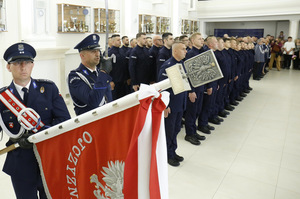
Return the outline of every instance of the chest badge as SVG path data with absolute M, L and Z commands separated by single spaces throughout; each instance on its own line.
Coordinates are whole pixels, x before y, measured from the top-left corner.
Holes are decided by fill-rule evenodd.
M 12 128 L 14 127 L 14 123 L 13 122 L 9 122 L 9 127 Z
M 42 86 L 40 89 L 40 93 L 44 93 L 45 92 L 45 88 Z

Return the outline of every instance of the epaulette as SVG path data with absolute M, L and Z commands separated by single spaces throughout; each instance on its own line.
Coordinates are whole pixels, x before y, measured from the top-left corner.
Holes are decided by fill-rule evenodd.
M 35 80 L 39 83 L 45 83 L 54 84 L 54 82 L 50 80 L 46 79 L 37 79 Z
M 0 89 L 0 94 L 6 90 L 7 88 L 8 87 L 4 87 Z

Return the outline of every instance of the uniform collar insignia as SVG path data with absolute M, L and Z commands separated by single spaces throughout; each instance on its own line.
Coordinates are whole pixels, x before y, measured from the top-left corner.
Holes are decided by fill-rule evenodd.
M 33 81 L 33 86 L 36 90 L 37 86 L 36 83 L 37 82 Z
M 87 70 L 84 69 L 83 72 L 87 75 L 89 75 L 87 71 Z

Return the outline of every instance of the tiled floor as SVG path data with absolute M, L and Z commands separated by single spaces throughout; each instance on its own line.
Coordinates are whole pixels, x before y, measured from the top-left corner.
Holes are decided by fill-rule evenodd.
M 252 199 L 300 199 L 300 193 L 300 75 L 300 71 L 290 70 L 283 70 L 279 72 L 273 69 L 267 76 L 260 81 L 251 81 L 252 92 L 243 100 L 223 123 L 214 130 L 200 146 L 194 146 L 184 140 L 184 128 L 178 136 L 178 148 L 177 153 L 185 157 L 185 161 L 178 167 L 169 167 L 169 193 L 170 199 Z M 15 198 L 9 177 L 1 171 L 0 176 L 0 198 L 9 199 Z M 0 144 L 1 149 L 8 138 L 4 136 L 3 140 Z M 5 157 L 4 155 L 0 157 L 1 168 Z

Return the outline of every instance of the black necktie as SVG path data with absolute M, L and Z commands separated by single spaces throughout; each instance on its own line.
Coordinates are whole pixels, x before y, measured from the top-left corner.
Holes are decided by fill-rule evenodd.
M 24 93 L 23 102 L 24 100 L 24 105 L 27 105 L 28 95 L 29 93 L 27 88 L 25 87 L 23 87 L 22 90 Z

